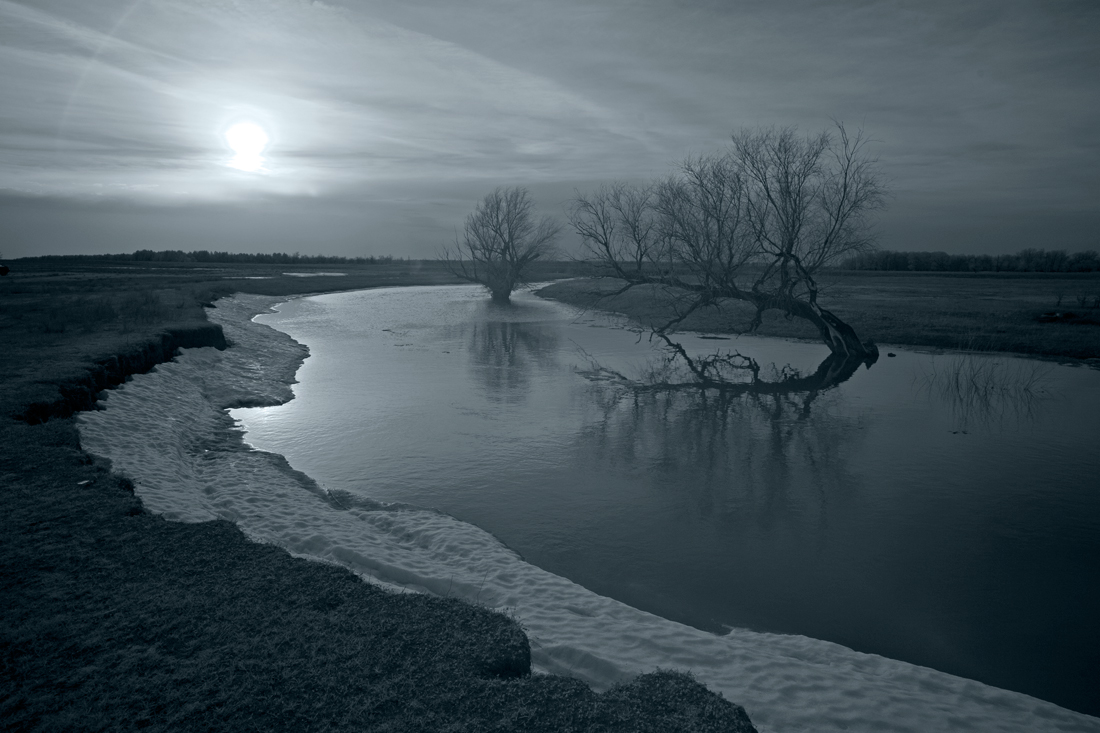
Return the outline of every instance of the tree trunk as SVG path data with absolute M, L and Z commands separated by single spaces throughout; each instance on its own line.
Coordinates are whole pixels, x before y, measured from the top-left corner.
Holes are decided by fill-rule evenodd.
M 861 342 L 854 329 L 834 314 L 815 303 L 791 298 L 788 309 L 791 314 L 808 320 L 818 328 L 822 340 L 839 359 L 865 363 L 869 366 L 877 361 L 879 354 L 877 346 L 870 341 Z
M 646 284 L 674 288 L 695 294 L 695 301 L 677 317 L 658 330 L 663 333 L 686 318 L 689 314 L 706 305 L 718 305 L 722 299 L 738 300 L 753 304 L 760 314 L 767 310 L 781 310 L 793 316 L 808 320 L 818 328 L 821 339 L 835 357 L 843 361 L 853 361 L 857 366 L 861 363 L 871 366 L 879 357 L 878 347 L 871 341 L 862 342 L 853 328 L 834 314 L 818 305 L 815 298 L 804 300 L 792 295 L 756 292 L 735 287 L 706 288 L 673 277 L 661 276 L 653 277 L 637 272 L 629 272 L 617 267 L 614 274 L 629 283 L 619 293 L 635 286 Z
M 853 328 L 834 314 L 818 305 L 815 298 L 804 300 L 792 295 L 781 295 L 762 293 L 735 288 L 718 288 L 704 295 L 703 289 L 681 281 L 664 278 L 652 278 L 641 276 L 629 281 L 632 285 L 646 282 L 675 287 L 699 294 L 698 299 L 688 312 L 707 304 L 713 304 L 724 298 L 744 301 L 752 304 L 761 312 L 768 310 L 780 310 L 811 322 L 818 328 L 821 339 L 834 355 L 842 360 L 850 360 L 870 366 L 876 362 L 879 355 L 878 348 L 870 341 L 862 342 Z M 683 320 L 682 315 L 676 322 Z

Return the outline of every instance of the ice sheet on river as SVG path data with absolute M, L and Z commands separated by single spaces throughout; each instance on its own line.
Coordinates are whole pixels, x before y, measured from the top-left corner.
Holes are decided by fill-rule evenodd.
M 222 325 L 233 346 L 229 350 L 194 349 L 111 392 L 101 410 L 80 415 L 80 433 L 86 451 L 111 459 L 115 470 L 131 477 L 147 509 L 176 521 L 197 522 L 220 518 L 234 521 L 253 540 L 277 544 L 298 555 L 344 565 L 368 579 L 388 585 L 465 598 L 512 613 L 529 633 L 537 670 L 578 676 L 600 689 L 656 667 L 686 669 L 713 690 L 744 706 L 760 731 L 1100 731 L 1100 721 L 1030 697 L 903 662 L 856 652 L 835 644 L 805 637 L 734 630 L 721 637 L 657 617 L 602 596 L 526 563 L 487 532 L 438 512 L 377 504 L 350 496 L 329 494 L 277 455 L 248 449 L 226 408 L 282 403 L 293 397 L 289 384 L 308 350 L 285 334 L 251 321 L 253 315 L 267 310 L 279 299 L 261 296 L 238 296 L 220 301 L 209 317 Z

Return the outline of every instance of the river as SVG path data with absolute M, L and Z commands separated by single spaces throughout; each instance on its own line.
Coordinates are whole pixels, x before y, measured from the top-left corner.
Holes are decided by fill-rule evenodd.
M 637 388 L 663 373 L 668 355 L 624 321 L 520 293 L 511 307 L 494 306 L 474 287 L 373 289 L 296 299 L 256 318 L 309 348 L 290 402 L 231 410 L 255 456 L 279 456 L 315 483 L 314 490 L 400 541 L 436 554 L 424 563 L 382 560 L 381 550 L 358 549 L 288 510 L 277 520 L 295 537 L 283 545 L 364 569 L 394 584 L 468 596 L 505 608 L 509 579 L 495 560 L 466 576 L 430 565 L 450 553 L 476 564 L 502 552 L 598 595 L 724 640 L 753 632 L 772 639 L 818 639 L 1027 694 L 1097 714 L 1100 526 L 1100 450 L 1100 373 L 1080 367 L 999 355 L 930 353 L 896 348 L 836 388 L 818 394 L 720 395 Z M 821 345 L 751 337 L 726 340 L 687 334 L 681 339 L 690 354 L 731 348 L 774 367 L 810 373 L 827 354 Z M 247 523 L 246 499 L 210 500 L 210 513 Z M 554 672 L 597 665 L 563 645 Z M 453 524 L 481 528 L 504 547 L 456 537 Z M 593 613 L 578 602 L 570 606 L 564 625 Z

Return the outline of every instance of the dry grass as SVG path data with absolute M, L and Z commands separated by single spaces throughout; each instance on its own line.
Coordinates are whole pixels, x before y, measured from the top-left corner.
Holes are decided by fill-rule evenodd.
M 1100 312 L 1094 320 L 1086 317 L 1045 322 L 1040 317 L 1054 310 L 1061 292 L 1100 293 L 1100 275 L 995 274 L 962 276 L 927 273 L 890 273 L 840 272 L 823 275 L 821 303 L 853 326 L 861 337 L 878 343 L 953 349 L 969 349 L 977 337 L 985 350 L 1082 359 L 1100 359 Z M 539 294 L 583 307 L 593 307 L 623 313 L 646 325 L 668 319 L 668 312 L 641 288 L 616 297 L 606 297 L 622 286 L 618 280 L 575 280 L 553 284 Z M 681 330 L 733 333 L 743 329 L 752 314 L 743 304 L 734 303 L 720 310 L 711 309 L 695 314 L 686 321 Z M 767 313 L 758 335 L 816 340 L 816 331 L 804 321 L 787 319 L 777 312 Z

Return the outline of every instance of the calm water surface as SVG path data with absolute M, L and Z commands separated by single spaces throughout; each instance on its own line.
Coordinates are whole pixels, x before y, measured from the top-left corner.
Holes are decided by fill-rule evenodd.
M 1097 716 L 1100 709 L 1100 371 L 1000 356 L 932 355 L 901 350 L 824 394 L 720 398 L 692 393 L 642 393 L 594 376 L 594 363 L 639 378 L 662 352 L 618 321 L 524 294 L 510 307 L 493 306 L 476 287 L 432 287 L 338 293 L 293 301 L 260 319 L 308 345 L 312 354 L 299 372 L 296 399 L 279 408 L 236 410 L 254 446 L 279 453 L 325 486 L 381 500 L 435 508 L 488 530 L 534 564 L 646 611 L 716 632 L 734 626 L 811 636 L 1032 694 Z M 689 336 L 684 344 L 696 353 L 731 347 L 766 362 L 812 371 L 827 353 L 823 346 L 758 338 L 718 341 Z

